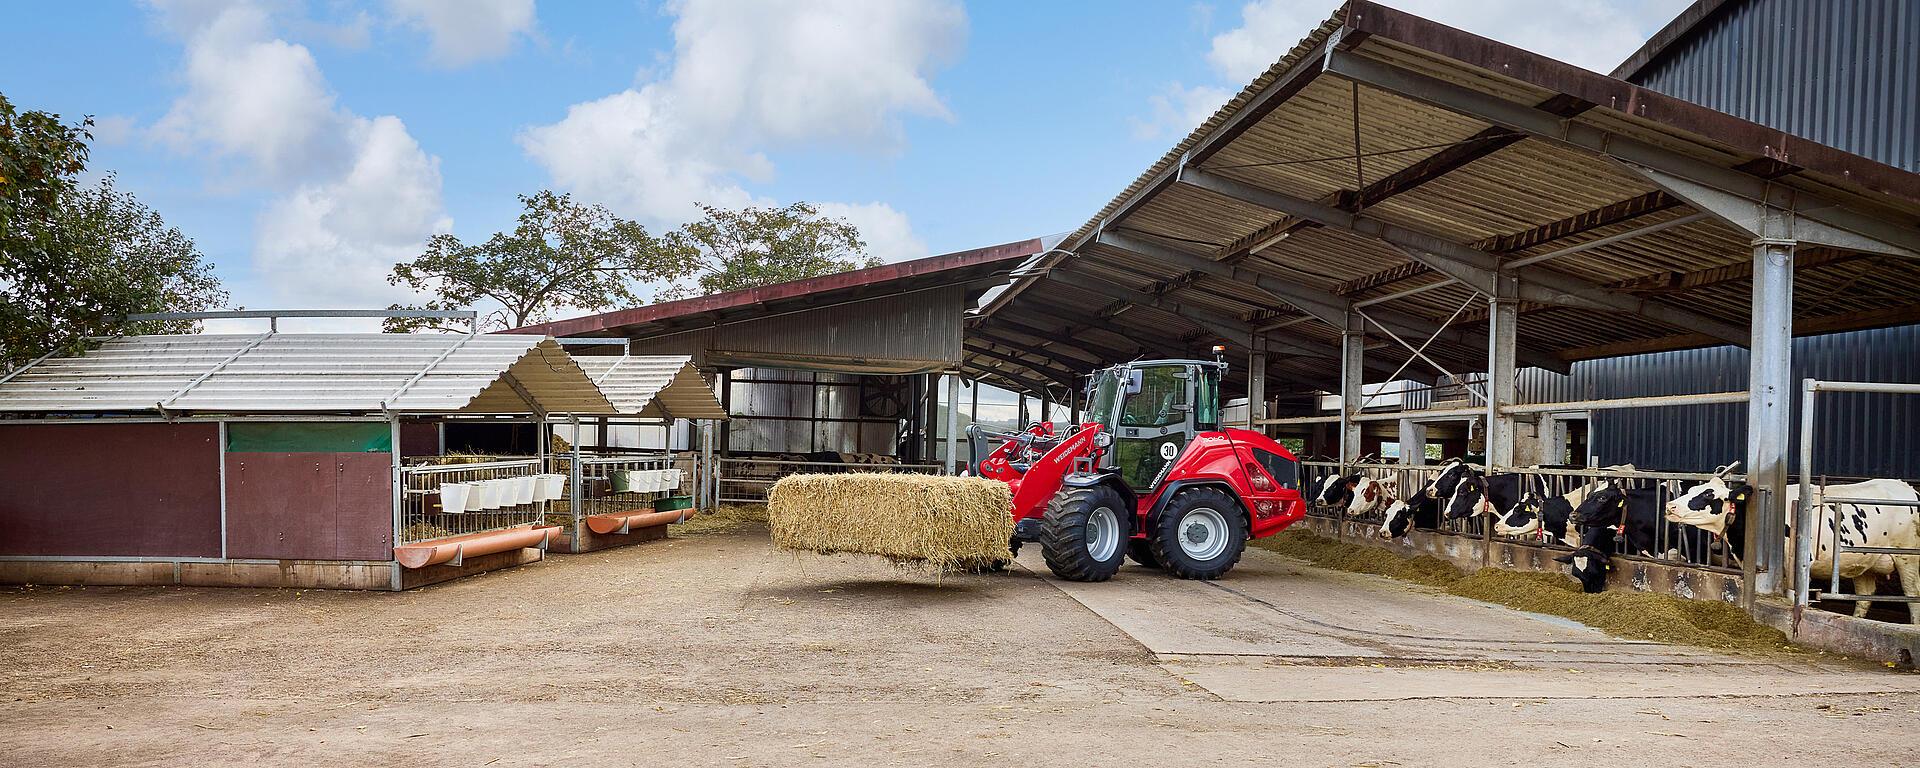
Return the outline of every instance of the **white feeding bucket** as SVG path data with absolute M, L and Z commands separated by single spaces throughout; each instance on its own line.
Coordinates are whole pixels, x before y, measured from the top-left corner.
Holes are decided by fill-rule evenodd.
M 511 478 L 514 495 L 514 505 L 525 505 L 534 503 L 537 487 L 537 482 L 534 476 L 529 475 Z
M 480 511 L 492 509 L 498 506 L 496 501 L 494 487 L 489 481 L 472 481 L 461 484 L 468 487 L 469 491 L 466 509 L 473 511 Z
M 650 490 L 653 492 L 660 492 L 668 489 L 668 484 L 667 471 L 663 470 L 650 470 Z
M 541 474 L 536 476 L 537 484 L 536 501 L 553 501 L 562 498 L 567 475 L 562 474 Z
M 472 489 L 468 485 L 461 483 L 450 483 L 440 485 L 441 504 L 442 512 L 449 514 L 459 514 L 466 512 L 470 493 Z
M 679 488 L 682 482 L 682 470 L 678 469 L 670 469 L 665 471 L 667 475 L 667 481 L 665 490 L 671 491 Z
M 490 493 L 490 509 L 499 509 L 515 505 L 515 490 L 513 486 L 514 482 L 513 478 L 497 478 L 481 481 L 489 487 Z

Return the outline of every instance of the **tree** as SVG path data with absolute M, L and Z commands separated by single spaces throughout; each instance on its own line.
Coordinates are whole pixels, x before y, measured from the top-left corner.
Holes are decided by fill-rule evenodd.
M 434 237 L 421 257 L 395 266 L 388 282 L 432 294 L 434 298 L 415 308 L 450 310 L 472 308 L 486 299 L 499 304 L 480 321 L 481 331 L 511 328 L 547 321 L 555 310 L 594 312 L 641 303 L 637 291 L 642 283 L 677 279 L 692 273 L 692 252 L 665 244 L 636 222 L 616 216 L 603 206 L 577 203 L 568 195 L 544 191 L 520 198 L 524 207 L 514 231 L 497 233 L 483 243 L 468 245 L 449 233 Z M 395 318 L 385 321 L 386 331 L 399 332 L 427 329 L 466 331 L 432 319 Z
M 0 95 L 0 369 L 10 370 L 49 352 L 75 353 L 85 348 L 93 337 L 129 333 L 180 333 L 197 331 L 197 324 L 183 321 L 127 325 L 124 316 L 135 313 L 206 310 L 224 305 L 228 297 L 193 242 L 130 194 L 117 189 L 111 173 L 93 187 L 80 187 L 75 177 L 85 169 L 89 120 L 71 126 L 44 112 L 19 113 Z
M 736 212 L 702 204 L 703 219 L 683 226 L 668 237 L 673 250 L 690 253 L 697 273 L 692 284 L 676 285 L 662 292 L 662 298 L 671 299 L 712 294 L 876 266 L 882 262 L 865 254 L 865 245 L 856 227 L 842 219 L 822 216 L 815 206 L 801 201 L 782 208 L 747 207 Z

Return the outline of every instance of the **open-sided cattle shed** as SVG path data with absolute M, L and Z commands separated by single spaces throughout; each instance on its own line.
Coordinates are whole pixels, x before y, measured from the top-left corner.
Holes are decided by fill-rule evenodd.
M 1031 239 L 847 272 L 535 325 L 508 333 L 550 334 L 572 342 L 594 339 L 618 340 L 631 354 L 682 355 L 714 374 L 734 419 L 719 441 L 722 453 L 742 471 L 801 466 L 800 460 L 832 465 L 880 461 L 928 469 L 942 425 L 932 423 L 937 410 L 936 375 L 949 374 L 948 402 L 956 402 L 959 376 L 1038 396 L 1062 376 L 1033 377 L 1008 371 L 1004 352 L 965 324 L 970 312 L 986 294 L 1005 286 L 1018 268 L 1046 250 L 1049 240 Z M 740 478 L 758 488 L 768 477 Z M 581 356 L 584 365 L 611 358 Z M 580 347 L 584 351 L 612 349 L 603 345 Z M 949 457 L 955 452 L 949 433 Z
M 1343 403 L 1339 417 L 1299 416 L 1295 420 L 1339 422 L 1343 462 L 1356 457 L 1362 383 L 1485 372 L 1484 403 L 1458 411 L 1484 413 L 1488 466 L 1512 466 L 1516 367 L 1563 371 L 1576 360 L 1731 343 L 1752 348 L 1750 388 L 1714 396 L 1748 403 L 1747 472 L 1762 495 L 1756 509 L 1759 592 L 1779 585 L 1787 442 L 1792 414 L 1790 336 L 1912 323 L 1920 314 L 1920 176 L 1364 0 L 1347 3 L 989 304 L 978 323 L 1034 350 L 1007 353 L 1001 362 L 1028 379 L 1052 376 L 1061 353 L 1105 361 L 1143 353 L 1185 357 L 1220 342 L 1267 375 L 1249 379 L 1256 420 L 1265 422 L 1269 378 L 1285 392 L 1335 391 Z
M 254 335 L 168 335 L 113 338 L 80 355 L 45 357 L 0 379 L 0 534 L 0 581 L 38 583 L 151 583 L 399 589 L 539 559 L 558 531 L 552 519 L 582 496 L 579 467 L 620 469 L 645 457 L 600 458 L 572 452 L 509 457 L 443 456 L 441 428 L 450 420 L 516 420 L 540 423 L 580 416 L 724 419 L 710 389 L 685 358 L 624 357 L 580 364 L 550 336 L 291 334 L 270 332 Z M 648 504 L 669 486 L 662 463 L 651 495 L 601 495 L 625 508 Z

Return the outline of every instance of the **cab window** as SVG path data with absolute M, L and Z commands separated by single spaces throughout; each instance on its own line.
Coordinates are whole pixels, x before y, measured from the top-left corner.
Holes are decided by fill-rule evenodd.
M 1141 391 L 1128 397 L 1119 424 L 1124 427 L 1161 427 L 1182 424 L 1187 416 L 1183 407 L 1186 403 L 1187 383 L 1181 375 L 1185 369 L 1178 366 L 1156 366 L 1142 369 Z

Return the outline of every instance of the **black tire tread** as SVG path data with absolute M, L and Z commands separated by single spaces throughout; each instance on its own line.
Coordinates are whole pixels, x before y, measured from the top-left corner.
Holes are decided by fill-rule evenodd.
M 1063 489 L 1050 500 L 1042 519 L 1039 538 L 1044 559 L 1050 570 L 1059 578 L 1080 582 L 1096 582 L 1108 580 L 1116 573 L 1123 558 L 1115 557 L 1107 563 L 1093 559 L 1086 547 L 1086 520 L 1092 510 L 1104 505 L 1114 508 L 1118 515 L 1123 538 L 1130 534 L 1125 529 L 1130 517 L 1119 494 L 1104 486 Z
M 1149 523 L 1149 540 L 1152 552 L 1168 573 L 1182 579 L 1211 580 L 1219 578 L 1232 569 L 1243 555 L 1249 535 L 1248 522 L 1239 504 L 1231 495 L 1212 487 L 1182 489 Z M 1213 564 L 1197 564 L 1170 544 L 1178 534 L 1178 522 L 1188 509 L 1202 506 L 1222 511 L 1239 537 L 1240 544 Z

